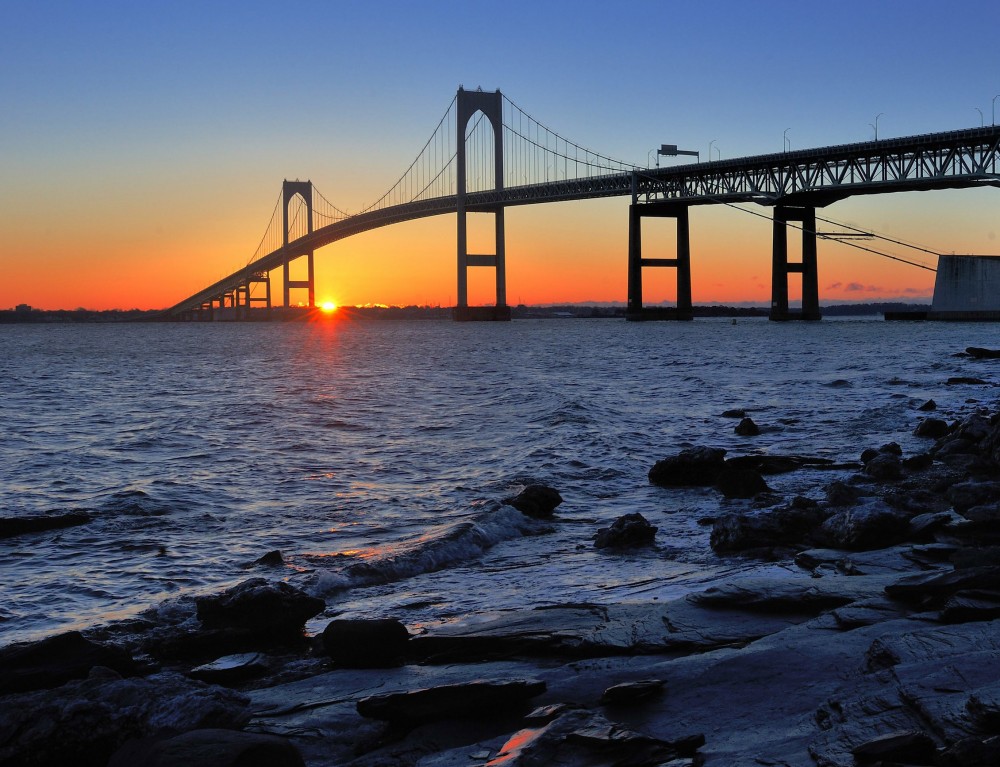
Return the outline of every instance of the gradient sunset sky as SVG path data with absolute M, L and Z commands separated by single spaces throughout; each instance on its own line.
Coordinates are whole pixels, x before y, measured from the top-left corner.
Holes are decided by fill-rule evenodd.
M 1000 5 L 992 2 L 593 2 L 252 2 L 16 2 L 4 1 L 0 51 L 0 310 L 24 303 L 40 308 L 164 308 L 244 265 L 262 237 L 283 179 L 311 179 L 324 196 L 346 211 L 362 209 L 390 187 L 426 142 L 459 86 L 501 90 L 526 111 L 579 144 L 645 167 L 650 150 L 665 142 L 726 158 L 782 151 L 786 135 L 793 150 L 871 140 L 877 115 L 880 138 L 972 127 L 1000 118 Z M 506 214 L 509 303 L 625 301 L 628 198 L 510 208 Z M 317 299 L 347 304 L 455 304 L 455 219 L 447 216 L 378 229 L 317 251 Z M 855 198 L 822 209 L 820 215 L 945 253 L 1000 254 L 1000 188 Z M 770 222 L 729 207 L 696 207 L 691 214 L 693 297 L 697 304 L 770 300 Z M 930 298 L 934 274 L 832 243 L 819 243 L 821 301 Z M 667 222 L 654 222 L 644 243 L 648 257 L 672 248 Z M 671 274 L 647 278 L 646 302 L 672 298 Z M 479 269 L 471 281 L 470 303 L 489 302 L 491 273 Z M 880 244 L 877 248 L 934 265 L 934 257 Z

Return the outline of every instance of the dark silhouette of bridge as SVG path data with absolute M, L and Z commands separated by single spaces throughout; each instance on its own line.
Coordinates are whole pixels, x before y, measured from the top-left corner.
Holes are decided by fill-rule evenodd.
M 285 181 L 263 239 L 245 266 L 166 310 L 169 315 L 181 319 L 210 319 L 219 308 L 234 318 L 244 318 L 255 305 L 272 308 L 271 271 L 282 268 L 284 306 L 290 306 L 291 291 L 307 291 L 306 306 L 315 306 L 314 254 L 318 248 L 369 230 L 420 218 L 453 213 L 457 215 L 457 319 L 510 319 L 506 297 L 504 211 L 510 206 L 629 195 L 628 315 L 629 319 L 692 319 L 689 208 L 693 205 L 753 203 L 773 209 L 771 320 L 820 319 L 818 287 L 816 209 L 855 195 L 1000 185 L 997 169 L 1000 150 L 1000 125 L 660 168 L 639 168 L 582 147 L 544 126 L 499 92 L 460 90 L 414 162 L 386 194 L 363 210 L 350 215 L 330 203 L 310 181 Z M 676 258 L 643 258 L 641 241 L 642 219 L 662 216 L 676 220 Z M 675 268 L 677 292 L 676 307 L 644 307 L 641 294 L 644 268 Z M 496 304 L 489 307 L 469 307 L 467 297 L 468 268 L 490 268 L 495 271 Z M 469 253 L 467 237 L 468 213 L 493 214 L 496 245 L 492 253 Z M 789 309 L 789 278 L 801 274 L 802 310 Z M 788 256 L 788 229 L 801 231 L 801 261 L 791 262 Z M 306 258 L 306 279 L 291 279 L 291 263 Z

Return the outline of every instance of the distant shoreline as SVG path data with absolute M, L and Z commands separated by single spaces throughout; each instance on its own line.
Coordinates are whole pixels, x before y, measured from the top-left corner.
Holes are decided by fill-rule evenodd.
M 60 310 L 0 310 L 0 324 L 40 323 L 44 324 L 145 322 L 158 321 L 171 322 L 176 321 L 164 316 L 163 310 L 90 310 L 86 309 Z M 625 316 L 625 305 L 568 305 L 521 306 L 511 307 L 512 318 L 519 319 L 618 318 Z M 337 310 L 337 315 L 366 320 L 451 319 L 452 308 L 419 306 L 381 307 L 342 307 Z M 838 304 L 820 307 L 823 316 L 876 316 L 890 312 L 927 311 L 931 305 L 921 303 L 878 302 L 874 303 Z M 768 317 L 768 308 L 761 306 L 744 307 L 721 305 L 697 305 L 693 307 L 694 317 Z M 271 320 L 284 321 L 301 320 L 323 312 L 317 309 L 274 307 Z M 266 321 L 266 310 L 258 310 L 258 319 Z

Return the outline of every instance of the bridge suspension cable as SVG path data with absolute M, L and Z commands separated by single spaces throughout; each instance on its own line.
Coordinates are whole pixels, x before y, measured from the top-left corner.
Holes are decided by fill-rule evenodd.
M 537 120 L 504 95 L 503 102 L 504 152 L 505 158 L 504 170 L 506 186 L 532 185 L 630 172 L 637 166 L 633 163 L 627 163 L 596 152 L 567 139 Z

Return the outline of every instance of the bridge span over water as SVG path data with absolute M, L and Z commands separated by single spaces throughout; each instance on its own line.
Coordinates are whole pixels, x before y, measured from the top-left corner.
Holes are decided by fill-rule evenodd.
M 240 319 L 254 306 L 272 308 L 271 272 L 283 271 L 283 306 L 290 306 L 291 291 L 306 290 L 308 306 L 315 306 L 314 253 L 323 246 L 369 230 L 429 216 L 457 214 L 457 319 L 510 319 L 506 296 L 504 210 L 512 206 L 619 196 L 629 196 L 628 315 L 629 319 L 691 319 L 692 313 L 689 208 L 694 205 L 755 203 L 773 210 L 772 285 L 771 319 L 819 319 L 816 209 L 851 196 L 910 191 L 999 186 L 1000 125 L 660 168 L 639 168 L 582 147 L 544 126 L 499 92 L 469 91 L 460 88 L 432 135 L 408 169 L 384 196 L 353 215 L 334 206 L 308 181 L 285 181 L 262 242 L 245 266 L 171 307 L 167 314 L 180 319 L 210 319 L 218 308 Z M 642 258 L 642 218 L 667 216 L 677 221 L 676 258 Z M 655 267 L 676 269 L 677 305 L 669 309 L 642 306 L 642 270 Z M 467 300 L 468 268 L 489 268 L 495 270 L 496 306 L 470 307 Z M 493 253 L 469 253 L 467 239 L 467 214 L 493 214 L 496 244 Z M 787 240 L 790 221 L 801 234 L 801 261 L 789 262 Z M 802 309 L 789 309 L 788 281 L 795 274 L 802 276 Z M 303 257 L 306 261 L 306 279 L 291 279 L 290 264 Z

